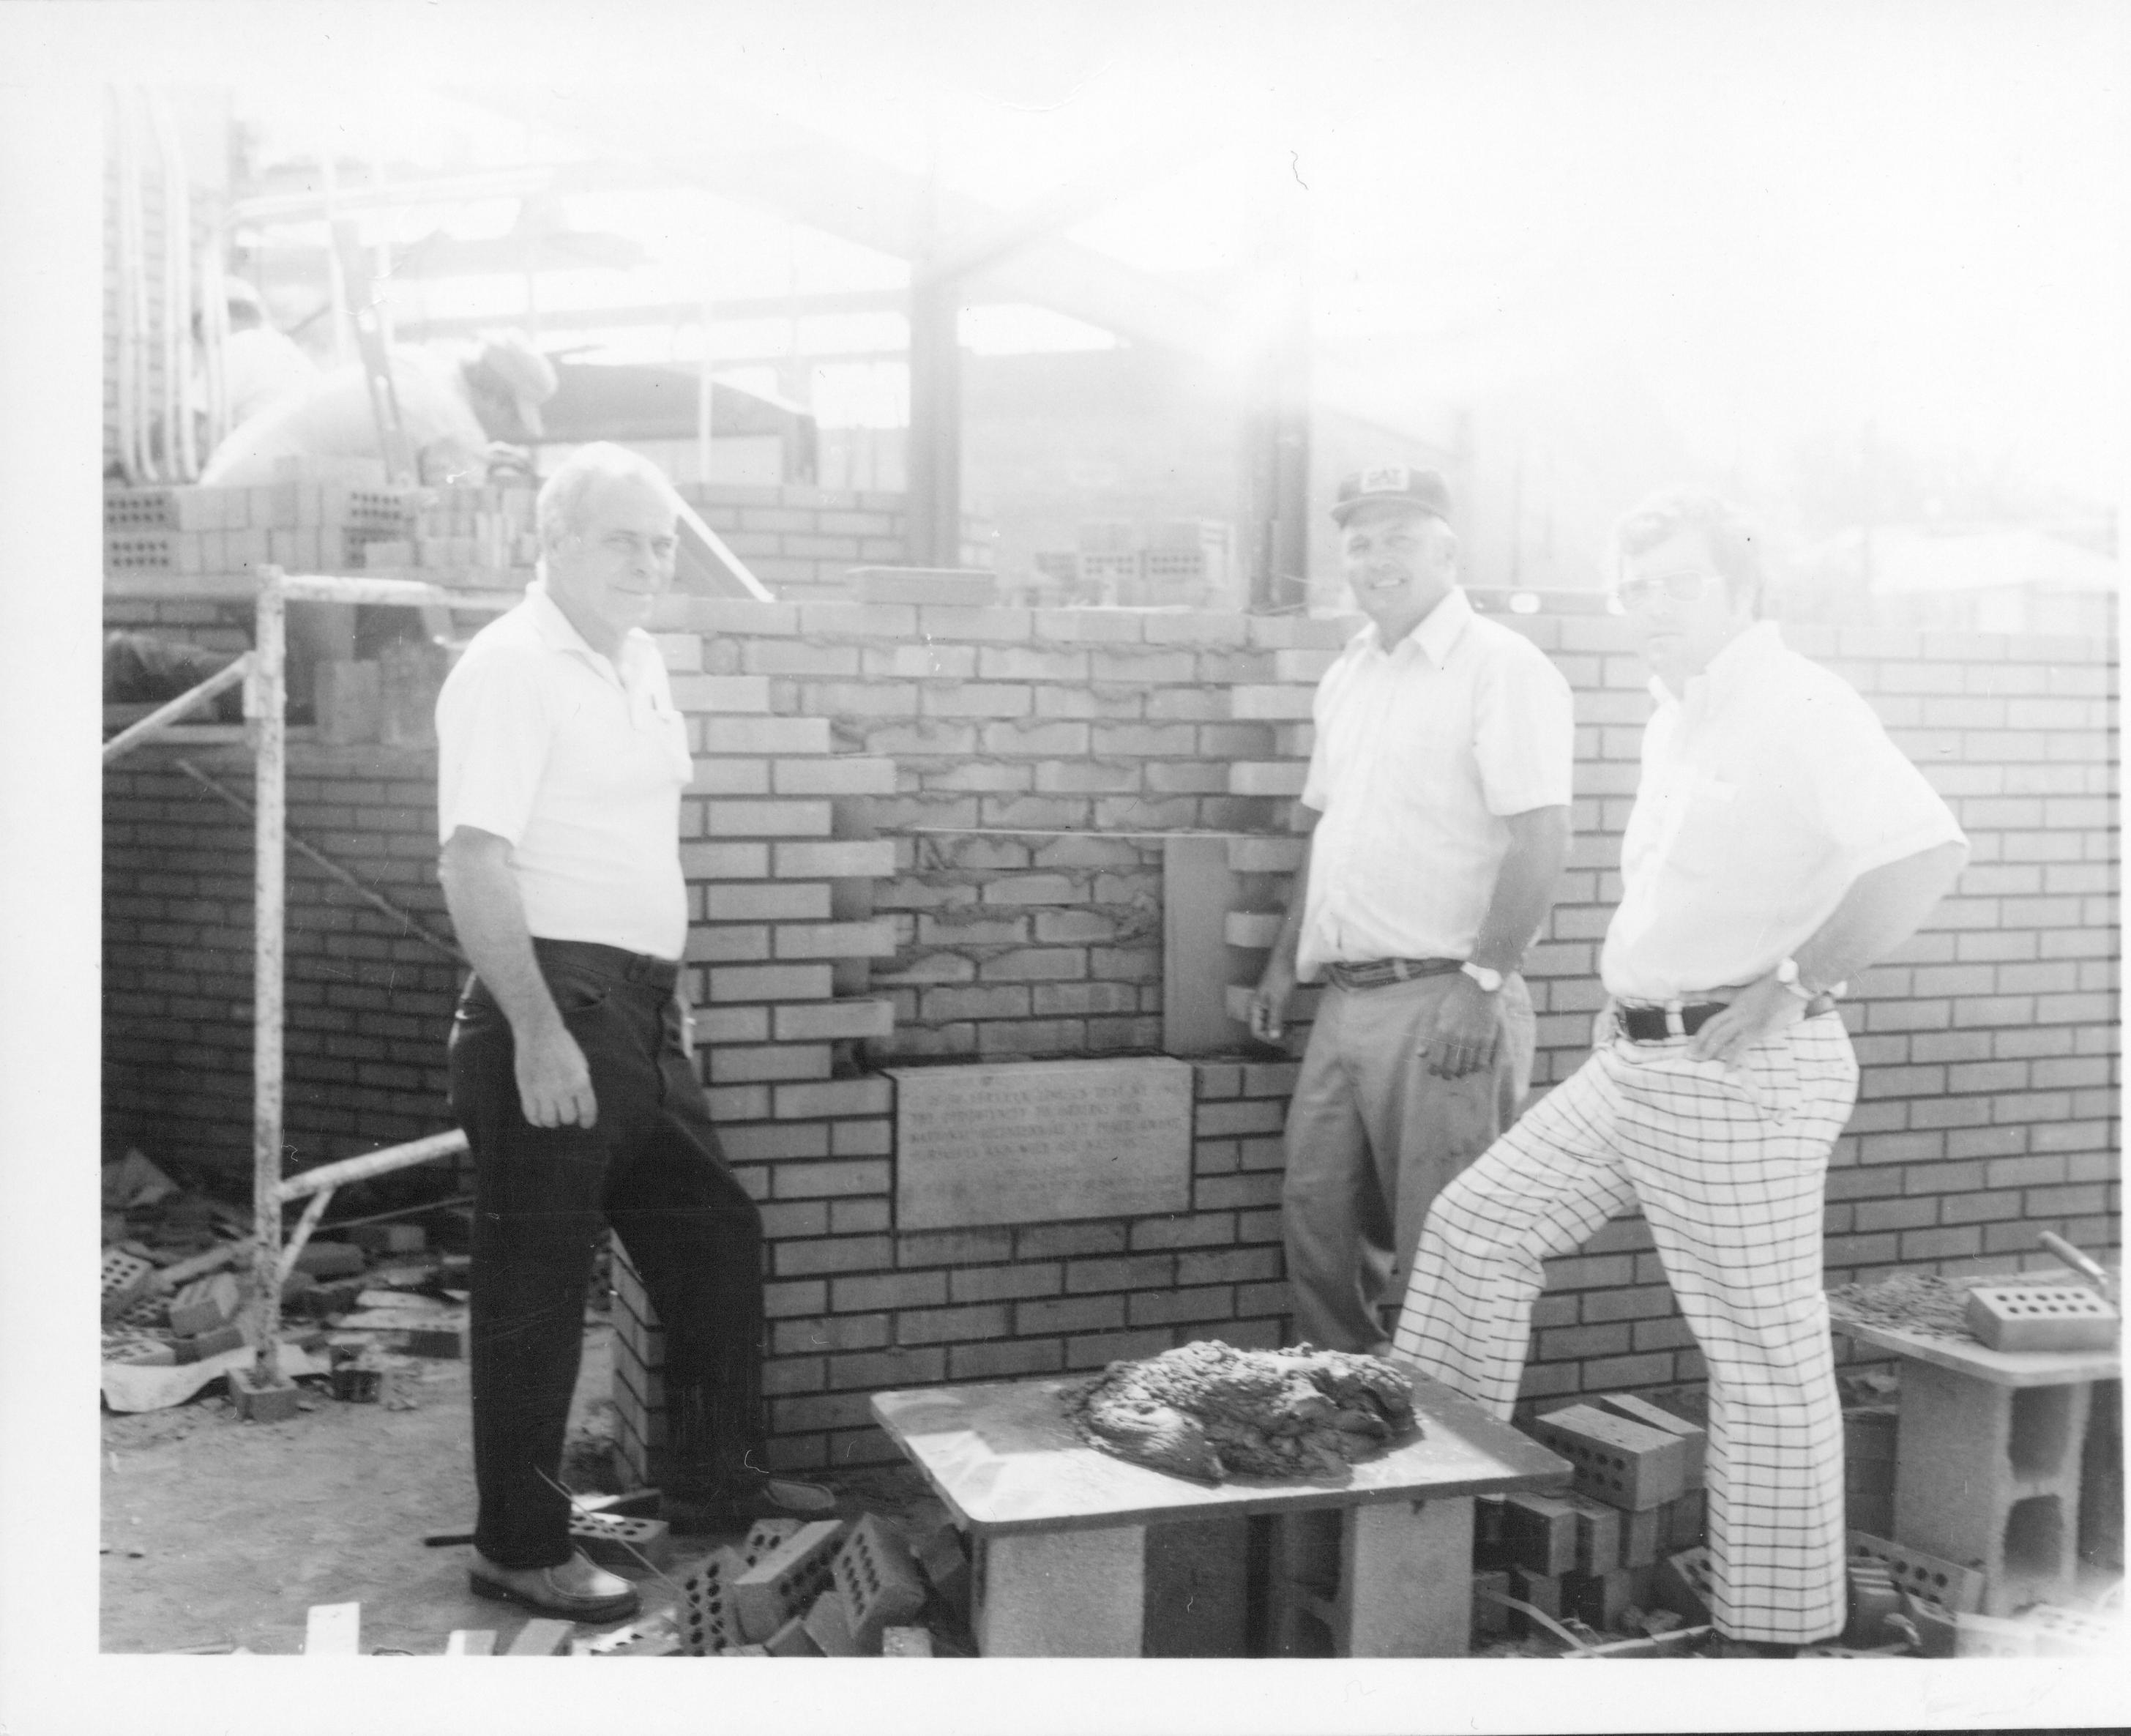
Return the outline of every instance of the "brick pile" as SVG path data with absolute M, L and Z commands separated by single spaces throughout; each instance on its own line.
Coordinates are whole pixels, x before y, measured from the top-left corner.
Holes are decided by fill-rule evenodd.
M 903 564 L 908 558 L 906 498 L 901 492 L 822 489 L 808 485 L 752 486 L 723 483 L 681 484 L 679 492 L 772 592 L 785 601 L 832 601 L 847 598 L 846 573 L 860 564 Z M 993 528 L 979 516 L 964 514 L 960 563 L 970 567 L 989 566 Z

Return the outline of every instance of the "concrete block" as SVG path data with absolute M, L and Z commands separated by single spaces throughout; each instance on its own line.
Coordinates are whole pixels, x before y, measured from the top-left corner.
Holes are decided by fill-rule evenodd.
M 828 1657 L 851 1657 L 864 1655 L 851 1629 L 850 1614 L 840 1591 L 832 1585 L 815 1599 L 802 1620 L 805 1632 L 822 1654 Z
M 367 1261 L 362 1249 L 348 1242 L 323 1241 L 314 1239 L 308 1241 L 298 1254 L 292 1270 L 306 1273 L 315 1279 L 327 1279 L 359 1274 L 366 1269 Z
M 2107 1348 L 2116 1342 L 2122 1326 L 2117 1309 L 2082 1285 L 2004 1284 L 1977 1287 L 1969 1292 L 1964 1318 L 1970 1331 L 1991 1349 L 2008 1352 L 2062 1352 Z
M 1706 1522 L 1706 1494 L 1700 1488 L 1692 1489 L 1666 1506 L 1662 1548 L 1671 1552 L 1703 1542 Z
M 921 1539 L 914 1553 L 922 1571 L 938 1596 L 963 1623 L 968 1624 L 971 1614 L 973 1578 L 968 1549 L 959 1529 L 949 1523 L 941 1525 Z
M 882 1656 L 888 1657 L 931 1657 L 935 1656 L 931 1633 L 921 1626 L 893 1626 L 884 1630 L 882 1639 Z
M 1118 1526 L 1092 1530 L 1008 1534 L 984 1540 L 975 1591 L 973 1627 L 983 1657 L 1137 1657 L 1143 1632 L 1145 1526 Z
M 1535 1574 L 1514 1565 L 1507 1570 L 1510 1595 L 1558 1620 L 1564 1613 L 1561 1578 L 1557 1575 Z M 1530 1619 L 1523 1611 L 1512 1609 L 1507 1613 L 1511 1634 L 1520 1637 L 1532 1633 L 1544 1633 L 1548 1631 Z
M 1553 1577 L 1575 1569 L 1578 1556 L 1576 1510 L 1563 1498 L 1527 1491 L 1514 1491 L 1503 1498 L 1503 1547 L 1511 1565 L 1530 1574 Z
M 1458 1499 L 1382 1502 L 1348 1508 L 1343 1514 L 1343 1561 L 1338 1602 L 1343 1630 L 1343 1655 L 1361 1657 L 1463 1657 L 1470 1646 L 1470 1576 L 1461 1569 L 1471 1552 L 1472 1523 L 1470 1502 Z
M 743 1635 L 748 1641 L 765 1642 L 786 1623 L 805 1612 L 820 1592 L 832 1582 L 834 1551 L 844 1529 L 840 1521 L 826 1520 L 809 1523 L 745 1571 L 734 1584 L 734 1602 Z
M 426 1229 L 419 1224 L 384 1223 L 354 1226 L 343 1232 L 352 1244 L 375 1254 L 404 1254 L 424 1252 L 428 1246 Z
M 673 1610 L 684 1650 L 690 1656 L 711 1657 L 745 1642 L 735 1609 L 734 1588 L 749 1566 L 735 1550 L 721 1545 L 679 1580 L 681 1596 Z
M 1576 1491 L 1626 1510 L 1655 1508 L 1684 1491 L 1689 1448 L 1681 1436 L 1578 1403 L 1538 1417 L 1530 1432 L 1573 1464 Z
M 526 1623 L 515 1637 L 505 1655 L 510 1657 L 542 1657 L 567 1656 L 570 1651 L 574 1624 L 567 1620 L 538 1617 Z
M 1574 1512 L 1576 1571 L 1585 1575 L 1603 1575 L 1623 1566 L 1623 1516 L 1619 1509 L 1584 1496 L 1573 1495 L 1564 1498 Z
M 1680 1437 L 1687 1444 L 1686 1475 L 1688 1488 L 1698 1487 L 1702 1481 L 1707 1437 L 1705 1429 L 1634 1394 L 1600 1395 L 1594 1403 L 1600 1410 Z
M 312 1606 L 308 1609 L 304 1656 L 353 1656 L 360 1654 L 360 1603 L 346 1603 Z
M 1475 1529 L 1473 1564 L 1477 1569 L 1493 1570 L 1506 1567 L 1508 1564 L 1505 1542 L 1506 1511 L 1504 1497 L 1499 1494 L 1484 1494 L 1475 1498 L 1473 1508 Z
M 1239 1518 L 1218 1517 L 1150 1524 L 1145 1568 L 1145 1618 L 1141 1655 L 1150 1657 L 1240 1657 L 1247 1655 L 1249 1522 Z
M 254 1369 L 240 1367 L 229 1371 L 226 1377 L 229 1393 L 241 1420 L 268 1423 L 282 1422 L 298 1415 L 300 1393 L 293 1382 L 283 1378 L 271 1385 L 261 1385 Z
M 234 1319 L 243 1302 L 242 1287 L 231 1272 L 219 1272 L 186 1285 L 174 1294 L 169 1305 L 169 1328 L 180 1338 L 191 1338 L 218 1330 Z
M 1711 1619 L 1708 1600 L 1711 1585 L 1707 1549 L 1698 1547 L 1669 1555 L 1657 1566 L 1651 1588 L 1652 1599 L 1660 1607 L 1673 1610 L 1691 1626 L 1706 1623 Z
M 1632 1569 L 1653 1566 L 1664 1552 L 1668 1528 L 1664 1508 L 1650 1508 L 1621 1513 L 1621 1566 Z
M 604 1513 L 580 1513 L 572 1517 L 568 1532 L 574 1546 L 601 1566 L 619 1568 L 642 1566 L 650 1550 L 668 1534 L 667 1522 L 655 1518 L 623 1516 Z
M 1634 1601 L 1630 1571 L 1618 1568 L 1598 1574 L 1573 1573 L 1562 1576 L 1561 1592 L 1564 1609 L 1592 1628 L 1602 1631 L 1616 1629 L 1626 1609 Z
M 462 1318 L 410 1329 L 407 1336 L 406 1349 L 409 1355 L 439 1360 L 467 1360 L 468 1354 L 469 1326 Z
M 489 1656 L 493 1654 L 496 1635 L 493 1630 L 453 1630 L 448 1637 L 444 1656 Z
M 1473 1634 L 1476 1641 L 1492 1639 L 1508 1633 L 1511 1612 L 1500 1599 L 1511 1595 L 1511 1576 L 1508 1570 L 1487 1570 L 1474 1573 L 1472 1581 Z
M 850 1639 L 859 1655 L 874 1655 L 880 1650 L 880 1635 L 886 1627 L 907 1623 L 922 1611 L 926 1595 L 919 1569 L 903 1542 L 873 1513 L 859 1518 L 834 1556 L 831 1572 L 848 1623 Z

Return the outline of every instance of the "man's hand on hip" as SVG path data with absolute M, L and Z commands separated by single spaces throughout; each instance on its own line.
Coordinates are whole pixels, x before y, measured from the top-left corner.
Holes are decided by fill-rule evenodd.
M 1461 973 L 1453 977 L 1439 1005 L 1434 1028 L 1424 1053 L 1432 1075 L 1454 1079 L 1492 1067 L 1500 1038 L 1496 995 L 1485 991 L 1468 976 Z
M 589 1128 L 596 1124 L 596 1106 L 588 1067 L 582 1049 L 563 1024 L 558 1020 L 529 1036 L 517 1034 L 515 1047 L 515 1072 L 525 1120 L 544 1128 L 573 1125 Z
M 1297 981 L 1293 966 L 1280 957 L 1276 948 L 1252 996 L 1249 1014 L 1249 1028 L 1252 1035 L 1262 1043 L 1279 1043 L 1283 1034 L 1286 1006 Z
M 1730 1066 L 1741 1062 L 1748 1050 L 1796 1023 L 1804 1015 L 1806 1002 L 1770 976 L 1751 984 L 1695 1033 L 1689 1043 L 1688 1054 L 1698 1059 L 1712 1059 Z

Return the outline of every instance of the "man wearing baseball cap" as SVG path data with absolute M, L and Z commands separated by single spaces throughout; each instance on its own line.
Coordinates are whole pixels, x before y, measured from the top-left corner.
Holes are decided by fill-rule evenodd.
M 1333 506 L 1347 579 L 1368 620 L 1319 683 L 1314 706 L 1315 740 L 1297 824 L 1309 836 L 1286 916 L 1251 1006 L 1252 1034 L 1277 1043 L 1296 981 L 1328 978 L 1286 1121 L 1284 1232 L 1298 1337 L 1324 1348 L 1378 1354 L 1389 1345 L 1379 1307 L 1401 1295 L 1422 1224 L 1434 1195 L 1511 1123 L 1530 1082 L 1535 1018 L 1518 966 L 1548 914 L 1567 850 L 1574 731 L 1569 686 L 1544 655 L 1515 631 L 1478 616 L 1457 583 L 1458 545 L 1446 482 L 1434 470 L 1387 464 L 1345 478 Z

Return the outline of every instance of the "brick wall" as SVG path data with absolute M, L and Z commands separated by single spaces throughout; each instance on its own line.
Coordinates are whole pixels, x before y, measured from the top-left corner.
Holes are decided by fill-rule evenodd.
M 1072 1367 L 1197 1335 L 1262 1332 L 1277 1317 L 1278 1128 L 1293 1063 L 1261 1053 L 1199 1063 L 1193 1211 L 1185 1216 L 901 1235 L 893 1224 L 893 1091 L 881 1061 L 1113 1053 L 1158 1043 L 1162 831 L 1277 829 L 1308 747 L 1307 693 L 1340 633 L 1336 623 L 1144 611 L 1056 611 L 693 602 L 663 640 L 698 756 L 682 822 L 706 1079 L 730 1154 L 766 1211 L 777 1450 L 786 1465 L 854 1462 L 885 1451 L 864 1421 L 864 1391 L 917 1381 Z M 2114 671 L 2105 645 L 1800 628 L 1793 640 L 1854 681 L 1957 811 L 1975 845 L 1972 866 L 1923 933 L 1856 985 L 1844 1012 L 1866 1067 L 1859 1107 L 1830 1171 L 1829 1281 L 1893 1268 L 2014 1268 L 2047 1226 L 2095 1249 L 2116 1244 Z M 132 1125 L 248 1152 L 249 823 L 145 755 L 111 774 L 108 971 L 113 1112 Z M 335 1156 L 438 1127 L 450 967 L 291 857 L 292 895 L 307 913 L 291 941 L 292 1143 Z M 1562 616 L 1517 621 L 1559 660 L 1578 694 L 1578 843 L 1560 900 L 1530 963 L 1544 1089 L 1578 1064 L 1597 1000 L 1595 950 L 1617 891 L 1616 858 L 1648 699 L 1620 621 Z M 1667 1384 L 1700 1372 L 1640 1221 L 1628 1218 L 1550 1269 L 1526 1395 Z M 291 824 L 438 923 L 424 757 L 381 771 L 355 750 L 299 751 Z M 1239 881 L 1250 908 L 1276 906 L 1277 877 L 1258 871 Z M 625 1345 L 620 1366 L 640 1398 L 650 1376 Z M 242 756 L 231 752 L 214 774 L 242 786 Z M 1281 856 L 1271 840 L 1245 852 L 1262 870 Z
M 680 492 L 771 592 L 783 599 L 836 599 L 846 596 L 845 575 L 855 565 L 902 565 L 907 562 L 906 498 L 902 492 L 824 489 L 807 485 L 758 486 L 701 482 L 682 485 Z M 962 564 L 988 568 L 994 564 L 995 530 L 983 517 L 964 514 Z

